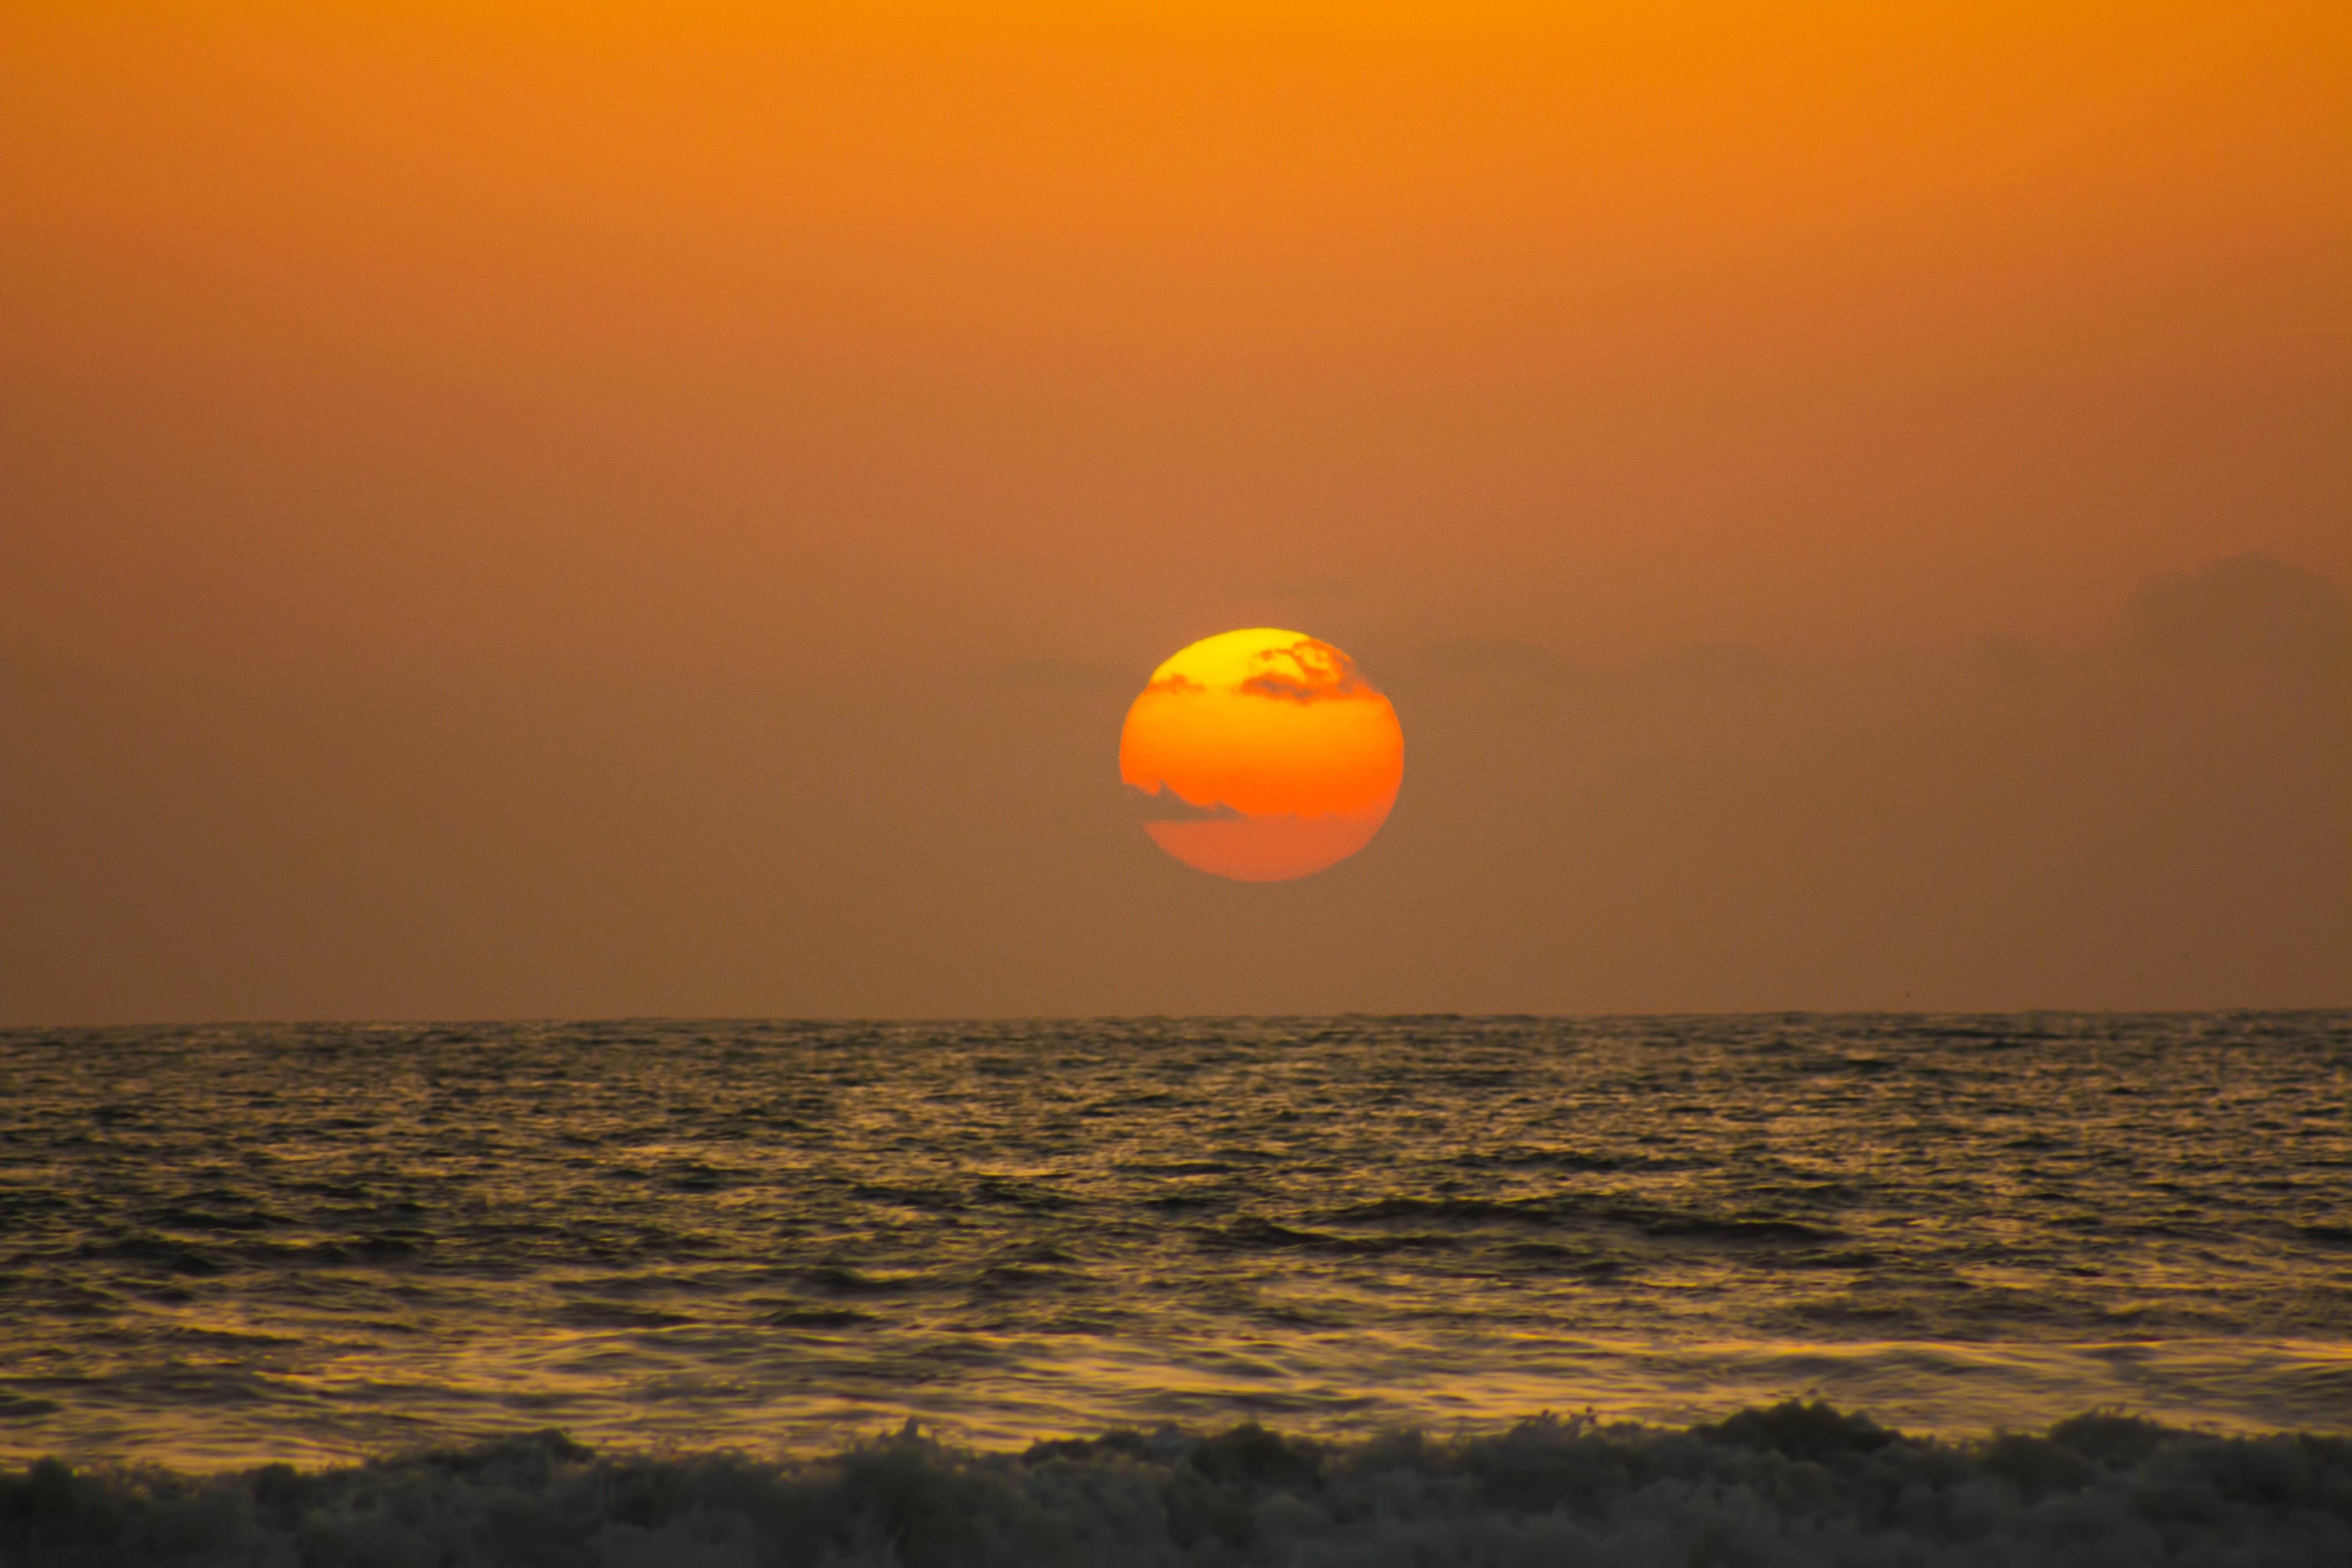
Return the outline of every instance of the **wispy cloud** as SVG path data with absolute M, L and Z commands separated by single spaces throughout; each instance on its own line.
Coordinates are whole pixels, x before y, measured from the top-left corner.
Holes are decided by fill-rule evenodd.
M 1187 800 L 1163 783 L 1148 791 L 1130 784 L 1125 786 L 1129 799 L 1144 821 L 1185 822 L 1240 819 L 1244 814 L 1220 801 L 1199 805 Z
M 1347 654 L 1329 644 L 1307 637 L 1286 648 L 1267 649 L 1255 656 L 1254 663 L 1269 667 L 1240 681 L 1238 691 L 1302 703 L 1378 695 Z
M 2126 605 L 2126 618 L 2131 644 L 2142 652 L 2185 662 L 2220 664 L 2295 664 L 2337 660 L 2352 655 L 2352 608 L 2331 579 L 2251 552 L 2215 563 L 2196 573 L 2157 577 L 2143 583 Z

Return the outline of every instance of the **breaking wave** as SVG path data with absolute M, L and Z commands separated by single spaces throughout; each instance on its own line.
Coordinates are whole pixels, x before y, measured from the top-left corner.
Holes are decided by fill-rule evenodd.
M 547 1568 L 1011 1568 L 1294 1565 L 1297 1568 L 1681 1564 L 2340 1564 L 2352 1561 L 2352 1439 L 2305 1435 L 2219 1436 L 2118 1415 L 2079 1415 L 2045 1432 L 1957 1442 L 1910 1437 L 1821 1404 L 1787 1403 L 1687 1430 L 1539 1416 L 1501 1434 L 1442 1440 L 1416 1431 L 1329 1444 L 1245 1426 L 1204 1437 L 1171 1429 L 1038 1443 L 1024 1453 L 981 1453 L 942 1445 L 913 1429 L 821 1458 L 768 1462 L 732 1453 L 643 1455 L 592 1452 L 553 1431 L 303 1473 L 285 1465 L 205 1477 L 147 1467 L 77 1471 L 53 1459 L 0 1477 L 0 1563 L 11 1568 L 151 1564 L 340 1568 L 528 1564 Z

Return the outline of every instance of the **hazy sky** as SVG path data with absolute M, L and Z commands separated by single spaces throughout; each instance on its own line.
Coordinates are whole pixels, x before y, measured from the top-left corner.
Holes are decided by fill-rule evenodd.
M 28 4 L 0 46 L 0 1023 L 296 1016 L 2259 1005 L 2352 998 L 2352 12 L 2342 5 L 1297 5 L 642 6 Z M 1370 849 L 1300 884 L 1225 885 L 1159 855 L 1118 786 L 1118 719 L 1154 664 L 1196 637 L 1268 623 L 1339 643 L 1393 697 L 1407 735 L 1404 792 Z

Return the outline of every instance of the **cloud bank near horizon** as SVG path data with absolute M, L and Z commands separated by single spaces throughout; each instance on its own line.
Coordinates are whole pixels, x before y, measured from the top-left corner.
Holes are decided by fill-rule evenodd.
M 2118 592 L 2111 637 L 2084 647 L 2012 638 L 1828 654 L 1719 647 L 1581 662 L 1505 637 L 1444 637 L 1366 656 L 1404 721 L 1413 766 L 1389 825 L 1360 856 L 1299 883 L 1243 888 L 1177 866 L 1135 830 L 1139 795 L 1115 780 L 1112 750 L 1131 684 L 1108 659 L 1059 658 L 952 679 L 685 677 L 583 692 L 545 671 L 468 683 L 334 680 L 292 669 L 228 684 L 197 672 L 39 665 L 10 676 L 11 800 L 0 829 L 13 890 L 0 934 L 0 1021 L 684 1014 L 845 1016 L 1391 1011 L 1534 1012 L 2341 1005 L 2352 942 L 2352 662 L 2298 635 L 2291 657 L 2237 658 L 2290 604 L 2336 604 L 2294 567 L 2221 563 L 2155 591 L 2191 640 L 2150 639 L 2147 596 Z

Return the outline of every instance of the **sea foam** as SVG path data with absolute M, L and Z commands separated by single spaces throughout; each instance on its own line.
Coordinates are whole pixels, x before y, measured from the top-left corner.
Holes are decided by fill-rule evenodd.
M 2352 1561 L 2352 1440 L 2305 1435 L 2217 1436 L 2116 1415 L 2082 1415 L 2035 1436 L 2011 1433 L 1966 1443 L 1913 1438 L 1821 1404 L 1789 1403 L 1685 1430 L 1540 1416 L 1497 1434 L 1444 1440 L 1411 1430 L 1346 1444 L 1302 1440 L 1248 1425 L 1207 1436 L 1170 1429 L 1040 1443 L 1019 1454 L 961 1450 L 909 1429 L 819 1458 L 768 1462 L 732 1453 L 645 1455 L 591 1451 L 551 1431 L 305 1473 L 283 1465 L 199 1478 L 149 1467 L 78 1471 L 51 1459 L 0 1478 L 0 1563 L 10 1568 L 147 1564 L 397 1568 L 529 1563 L 545 1568 L 983 1568 L 1249 1564 L 1380 1568 L 1560 1564 L 2340 1564 Z

